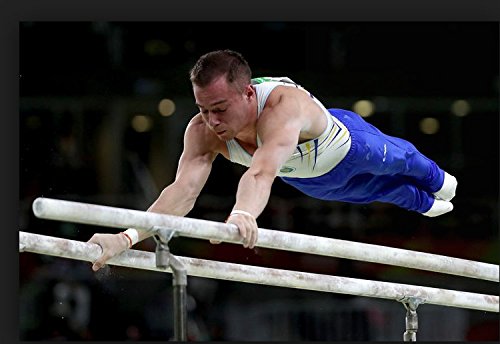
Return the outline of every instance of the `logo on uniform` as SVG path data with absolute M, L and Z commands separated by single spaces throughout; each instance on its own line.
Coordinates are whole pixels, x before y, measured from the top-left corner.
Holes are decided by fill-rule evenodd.
M 287 166 L 283 166 L 280 170 L 281 173 L 288 173 L 292 172 L 296 170 L 296 168 L 291 167 Z

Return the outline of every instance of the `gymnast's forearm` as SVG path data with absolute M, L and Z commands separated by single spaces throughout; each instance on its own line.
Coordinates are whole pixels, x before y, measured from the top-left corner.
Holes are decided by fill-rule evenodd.
M 256 218 L 261 214 L 268 202 L 270 195 L 272 184 L 274 179 L 274 175 L 263 173 L 261 172 L 255 173 L 250 169 L 245 173 L 244 173 L 240 180 L 236 196 L 236 202 L 233 209 L 243 210 L 252 214 Z
M 193 208 L 198 195 L 196 192 L 191 192 L 186 188 L 181 187 L 174 183 L 165 188 L 160 195 L 147 210 L 149 212 L 159 213 L 180 216 L 186 216 Z M 137 230 L 138 234 L 138 241 L 141 241 L 153 235 L 150 231 Z

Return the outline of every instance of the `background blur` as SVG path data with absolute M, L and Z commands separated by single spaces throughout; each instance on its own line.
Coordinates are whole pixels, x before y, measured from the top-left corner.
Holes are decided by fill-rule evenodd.
M 356 205 L 312 200 L 276 179 L 269 204 L 259 219 L 260 227 L 404 248 L 498 264 L 499 88 L 499 23 L 427 23 L 189 22 L 21 22 L 20 27 L 20 230 L 87 242 L 94 232 L 119 232 L 114 229 L 35 219 L 30 208 L 34 199 L 41 196 L 145 210 L 174 178 L 186 124 L 196 111 L 187 72 L 200 55 L 211 50 L 229 48 L 241 52 L 250 63 L 254 76 L 287 76 L 305 87 L 327 106 L 354 110 L 386 133 L 407 139 L 459 180 L 454 212 L 432 219 L 385 204 Z M 173 336 L 171 275 L 112 266 L 94 274 L 89 263 L 22 252 L 20 258 L 20 340 L 166 340 Z M 191 340 L 403 340 L 405 310 L 400 302 L 189 277 L 189 335 Z M 499 295 L 496 283 L 368 263 L 264 249 L 249 250 L 232 244 L 211 245 L 201 240 L 177 238 L 171 242 L 172 253 L 192 257 L 343 276 L 395 282 Z M 419 308 L 418 340 L 499 340 L 499 314 L 422 304 Z M 218 157 L 211 176 L 190 217 L 223 221 L 232 207 L 237 184 L 243 168 Z M 151 238 L 133 248 L 154 251 L 155 241 Z

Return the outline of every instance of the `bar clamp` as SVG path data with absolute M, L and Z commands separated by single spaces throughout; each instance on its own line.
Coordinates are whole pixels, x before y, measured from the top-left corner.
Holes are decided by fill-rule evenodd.
M 423 299 L 416 297 L 405 297 L 397 301 L 404 303 L 403 305 L 407 311 L 405 319 L 406 330 L 404 333 L 403 338 L 405 342 L 416 342 L 416 336 L 418 329 L 418 321 L 417 308 L 420 304 L 425 303 Z

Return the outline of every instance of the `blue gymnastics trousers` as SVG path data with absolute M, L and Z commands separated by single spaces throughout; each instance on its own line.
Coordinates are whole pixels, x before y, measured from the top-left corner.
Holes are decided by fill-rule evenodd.
M 348 129 L 351 135 L 351 146 L 349 151 L 342 161 L 326 174 L 317 177 L 309 178 L 281 177 L 282 180 L 308 195 L 323 200 L 331 200 L 355 203 L 368 203 L 376 201 L 394 204 L 402 208 L 423 213 L 430 209 L 434 201 L 434 197 L 432 193 L 437 191 L 442 187 L 444 180 L 444 171 L 438 167 L 436 163 L 419 152 L 414 145 L 403 139 L 387 135 L 366 121 L 356 113 L 340 109 L 329 109 L 330 114 L 343 123 Z

